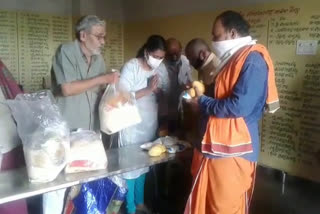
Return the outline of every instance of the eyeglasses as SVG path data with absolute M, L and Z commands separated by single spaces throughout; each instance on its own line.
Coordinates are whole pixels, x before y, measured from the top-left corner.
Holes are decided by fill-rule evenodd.
M 94 36 L 99 40 L 105 40 L 105 37 L 107 36 L 103 35 L 98 35 L 91 33 L 90 34 Z

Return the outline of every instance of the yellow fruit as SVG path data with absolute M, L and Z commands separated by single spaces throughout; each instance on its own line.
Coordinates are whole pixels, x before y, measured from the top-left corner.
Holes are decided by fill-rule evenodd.
M 190 88 L 187 92 L 191 97 L 195 97 L 196 95 L 195 89 L 194 88 Z
M 161 148 L 163 153 L 167 151 L 166 147 L 164 145 L 160 145 L 160 149 Z
M 193 81 L 192 86 L 192 88 L 188 89 L 187 92 L 192 98 L 195 97 L 196 97 L 196 92 L 195 88 L 197 88 L 200 93 L 203 94 L 204 94 L 205 90 L 205 88 L 204 84 L 198 81 Z
M 149 150 L 148 154 L 153 157 L 158 156 L 159 156 L 163 153 L 166 152 L 166 148 L 165 146 L 161 144 L 158 144 L 154 146 Z
M 192 86 L 193 88 L 197 88 L 199 92 L 203 94 L 205 92 L 205 88 L 204 84 L 198 81 L 193 81 Z

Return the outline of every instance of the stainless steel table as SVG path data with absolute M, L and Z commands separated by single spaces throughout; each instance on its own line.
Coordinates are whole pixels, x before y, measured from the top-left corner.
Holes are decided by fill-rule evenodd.
M 63 171 L 53 182 L 41 184 L 30 183 L 28 179 L 26 168 L 6 171 L 0 173 L 0 204 L 45 193 L 52 191 L 69 187 L 83 183 L 123 173 L 136 169 L 154 165 L 174 159 L 176 155 L 165 153 L 158 157 L 151 157 L 144 151 L 140 149 L 139 145 L 134 145 L 121 148 L 108 150 L 106 151 L 108 159 L 108 166 L 106 170 L 103 170 L 87 172 L 71 174 L 65 174 Z

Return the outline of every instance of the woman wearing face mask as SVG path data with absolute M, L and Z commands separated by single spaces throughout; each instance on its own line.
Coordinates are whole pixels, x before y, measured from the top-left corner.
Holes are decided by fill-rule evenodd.
M 119 83 L 120 88 L 130 92 L 135 96 L 142 122 L 121 131 L 119 135 L 119 142 L 120 146 L 125 146 L 131 144 L 138 144 L 153 141 L 156 136 L 156 132 L 158 124 L 157 116 L 158 110 L 158 105 L 156 101 L 156 94 L 162 84 L 163 79 L 161 74 L 157 74 L 156 69 L 161 63 L 165 55 L 165 40 L 160 35 L 151 35 L 146 42 L 137 53 L 137 57 L 130 60 L 123 66 Z M 126 179 L 128 187 L 128 192 L 126 200 L 128 213 L 136 213 L 136 209 L 145 209 L 144 205 L 144 191 L 145 175 L 149 168 L 144 168 L 129 172 L 122 176 Z M 121 157 L 120 162 L 131 161 L 126 159 L 126 157 Z

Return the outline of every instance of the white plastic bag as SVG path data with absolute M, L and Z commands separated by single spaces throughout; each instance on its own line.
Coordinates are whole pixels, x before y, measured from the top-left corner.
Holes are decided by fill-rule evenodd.
M 106 153 L 102 142 L 100 136 L 93 131 L 85 130 L 81 130 L 76 132 L 71 133 L 70 140 L 71 144 L 69 160 L 65 170 L 66 173 L 73 173 L 87 171 L 98 170 L 107 168 L 107 162 L 108 164 Z
M 69 135 L 69 130 L 59 111 L 58 106 L 53 103 L 53 97 L 50 91 L 43 91 L 30 94 L 18 94 L 14 100 L 8 100 L 7 103 L 11 110 L 13 116 L 17 123 L 18 133 L 22 141 L 24 153 L 29 179 L 32 182 L 49 182 L 55 179 L 67 163 L 67 156 L 70 148 Z
M 67 189 L 61 189 L 59 190 L 58 190 L 46 193 L 42 195 L 42 200 L 43 206 L 42 208 L 43 214 L 53 214 L 62 213 L 64 202 L 65 193 Z
M 100 127 L 101 131 L 102 131 L 109 135 L 141 122 L 141 119 L 134 97 L 129 94 L 131 93 L 121 92 L 115 88 L 117 87 L 113 84 L 107 87 L 101 100 L 99 106 Z

